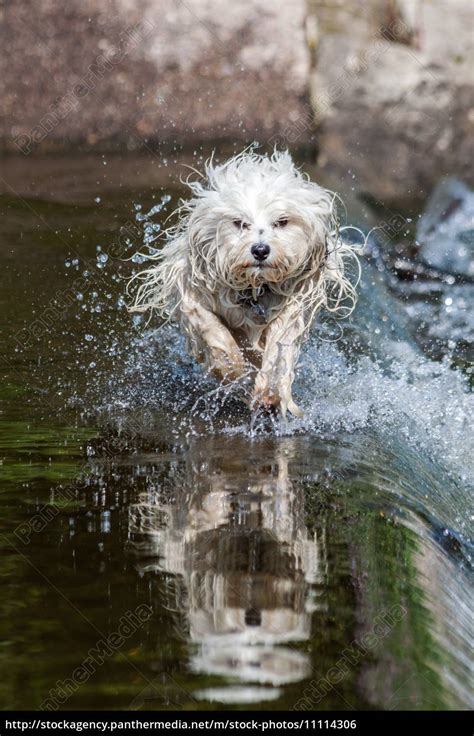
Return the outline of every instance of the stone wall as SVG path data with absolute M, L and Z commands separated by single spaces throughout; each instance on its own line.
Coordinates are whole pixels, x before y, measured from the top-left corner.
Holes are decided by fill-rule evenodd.
M 403 198 L 424 198 L 438 179 L 447 174 L 454 174 L 473 184 L 474 132 L 474 49 L 473 44 L 474 6 L 470 0 L 410 0 L 395 2 L 353 0 L 349 3 L 338 0 L 309 0 L 308 38 L 312 53 L 312 103 L 319 126 L 320 166 L 337 177 L 343 177 L 359 189 L 365 189 L 384 201 Z
M 267 140 L 308 114 L 309 55 L 304 36 L 305 0 L 277 4 L 270 0 L 186 0 L 72 0 L 12 0 L 2 12 L 2 68 L 0 72 L 0 96 L 2 100 L 0 138 L 6 146 L 27 153 L 38 148 L 83 144 L 100 148 L 115 142 L 130 148 L 162 142 L 240 141 Z M 303 141 L 311 139 L 311 126 L 307 126 Z
M 13 0 L 1 9 L 0 142 L 3 148 L 24 154 L 51 150 L 155 148 L 160 142 L 190 145 L 227 141 L 242 146 L 252 141 L 318 149 L 320 168 L 338 181 L 365 190 L 383 200 L 424 197 L 443 174 L 456 175 L 472 183 L 474 104 L 472 70 L 474 66 L 472 35 L 474 8 L 471 0 L 287 0 L 278 4 L 270 0 L 71 0 Z

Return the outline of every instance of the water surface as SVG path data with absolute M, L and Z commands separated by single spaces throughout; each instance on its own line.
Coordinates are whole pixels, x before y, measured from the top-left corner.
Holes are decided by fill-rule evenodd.
M 2 314 L 6 335 L 3 358 L 1 533 L 2 620 L 0 700 L 3 708 L 234 709 L 436 709 L 472 707 L 470 644 L 472 637 L 471 521 L 472 411 L 461 345 L 428 342 L 419 317 L 433 295 L 414 293 L 406 282 L 397 290 L 380 260 L 365 259 L 359 307 L 339 340 L 339 326 L 322 321 L 303 350 L 295 395 L 306 416 L 265 432 L 251 431 L 249 414 L 236 397 L 205 377 L 186 355 L 178 331 L 129 317 L 124 300 L 125 281 L 140 264 L 130 259 L 144 238 L 151 244 L 181 191 L 173 159 L 109 158 L 74 160 L 7 161 L 2 170 Z M 361 223 L 378 221 L 350 191 L 350 207 Z M 451 319 L 436 303 L 438 319 Z M 473 297 L 465 284 L 462 299 Z

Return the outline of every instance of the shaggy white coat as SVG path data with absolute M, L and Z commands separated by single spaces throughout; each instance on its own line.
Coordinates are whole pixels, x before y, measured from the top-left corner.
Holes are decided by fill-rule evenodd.
M 223 381 L 232 381 L 246 375 L 254 376 L 251 406 L 269 409 L 279 407 L 284 416 L 288 410 L 297 416 L 302 413 L 293 401 L 291 391 L 299 349 L 317 312 L 322 309 L 347 317 L 355 303 L 356 293 L 345 272 L 347 256 L 357 259 L 351 245 L 342 242 L 339 233 L 335 194 L 310 181 L 296 168 L 288 152 L 276 152 L 267 157 L 248 150 L 219 165 L 208 161 L 202 181 L 187 181 L 193 195 L 177 209 L 178 223 L 165 233 L 165 242 L 161 250 L 152 256 L 153 264 L 134 278 L 140 281 L 132 309 L 136 311 L 155 310 L 162 318 L 178 320 L 186 336 L 188 348 L 193 356 Z M 258 262 L 250 250 L 257 243 L 267 244 L 271 250 L 264 262 Z

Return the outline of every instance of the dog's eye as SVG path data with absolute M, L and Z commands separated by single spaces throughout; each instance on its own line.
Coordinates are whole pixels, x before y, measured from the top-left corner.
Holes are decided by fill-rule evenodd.
M 280 218 L 280 219 L 276 221 L 273 225 L 273 227 L 285 227 L 288 223 L 288 218 Z
M 240 230 L 244 229 L 246 230 L 250 228 L 250 224 L 241 220 L 237 220 L 239 219 L 233 221 L 234 226 Z

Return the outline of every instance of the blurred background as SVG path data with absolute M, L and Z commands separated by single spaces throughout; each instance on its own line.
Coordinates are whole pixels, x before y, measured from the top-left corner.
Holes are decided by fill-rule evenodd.
M 473 0 L 239 0 L 7 0 L 0 4 L 0 246 L 2 353 L 0 432 L 0 707 L 4 708 L 352 710 L 369 709 L 474 709 L 472 687 L 472 479 L 474 475 L 474 397 L 468 391 L 474 375 L 473 25 Z M 351 318 L 339 324 L 322 314 L 302 350 L 294 395 L 306 416 L 259 435 L 239 397 L 210 378 L 187 356 L 179 330 L 127 311 L 126 283 L 159 248 L 191 168 L 199 173 L 212 150 L 219 161 L 257 140 L 264 151 L 286 147 L 311 179 L 340 193 L 341 213 L 344 236 L 362 246 L 358 304 Z M 125 618 L 136 623 L 118 647 L 108 645 Z M 146 605 L 153 615 L 139 621 L 137 613 Z
M 318 158 L 319 167 L 340 177 L 356 179 L 358 188 L 375 194 L 385 201 L 424 197 L 446 172 L 472 183 L 472 133 L 474 124 L 473 43 L 474 12 L 471 0 L 288 0 L 277 4 L 269 0 L 171 0 L 87 0 L 65 4 L 59 0 L 8 0 L 0 10 L 2 33 L 0 140 L 3 150 L 26 156 L 56 151 L 164 150 L 230 142 L 240 148 L 253 140 L 300 149 Z

